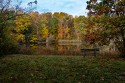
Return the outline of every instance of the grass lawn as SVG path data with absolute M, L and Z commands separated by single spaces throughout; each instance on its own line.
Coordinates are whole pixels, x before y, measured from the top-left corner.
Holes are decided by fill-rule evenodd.
M 8 56 L 0 58 L 0 83 L 125 83 L 125 61 L 123 60 L 112 60 L 95 58 L 89 57 L 91 58 L 86 58 L 79 56 L 48 56 L 22 55 L 10 55 L 12 56 Z

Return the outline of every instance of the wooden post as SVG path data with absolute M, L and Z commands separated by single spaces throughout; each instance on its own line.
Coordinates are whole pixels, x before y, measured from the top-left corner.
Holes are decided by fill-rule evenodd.
M 84 49 L 84 58 L 86 55 L 86 51 Z
M 94 55 L 96 58 L 96 48 L 94 48 Z
M 96 57 L 96 53 L 97 47 L 94 41 L 93 45 L 94 53 L 95 58 Z

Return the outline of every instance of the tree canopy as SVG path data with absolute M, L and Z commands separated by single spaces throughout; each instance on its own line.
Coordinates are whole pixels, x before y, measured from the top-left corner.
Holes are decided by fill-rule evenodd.
M 91 0 L 87 1 L 87 9 L 89 10 L 88 15 L 93 16 L 99 20 L 94 22 L 95 23 L 99 26 L 97 26 L 95 27 L 100 27 L 101 30 L 100 31 L 99 30 L 100 34 L 98 34 L 101 40 L 108 40 L 113 39 L 115 42 L 116 46 L 119 50 L 122 56 L 125 57 L 125 50 L 124 52 L 125 48 L 125 26 L 124 24 L 125 20 L 124 22 L 125 14 L 125 0 L 101 0 L 103 1 L 95 0 Z M 92 26 L 94 27 L 94 26 L 96 25 Z

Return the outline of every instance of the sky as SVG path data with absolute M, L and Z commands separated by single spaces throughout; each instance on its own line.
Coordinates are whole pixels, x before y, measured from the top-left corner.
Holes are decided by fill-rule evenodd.
M 87 13 L 86 6 L 87 5 L 86 2 L 88 0 L 37 0 L 38 4 L 37 2 L 37 5 L 33 4 L 33 6 L 37 7 L 35 9 L 35 11 L 38 11 L 40 13 L 53 12 L 51 13 L 58 12 L 64 12 L 72 15 L 75 16 L 85 15 L 85 17 Z M 28 2 L 31 2 L 35 0 L 22 0 L 22 6 L 25 7 L 26 7 Z

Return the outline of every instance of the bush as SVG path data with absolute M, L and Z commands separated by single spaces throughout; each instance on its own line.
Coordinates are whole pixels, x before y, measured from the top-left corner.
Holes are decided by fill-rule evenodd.
M 29 47 L 21 47 L 21 49 L 19 51 L 20 54 L 25 54 L 29 55 L 33 54 L 33 50 Z
M 3 56 L 1 55 L 13 54 L 17 53 L 19 48 L 18 49 L 18 45 L 13 41 L 9 38 L 1 38 L 0 41 L 1 42 L 0 45 L 0 55 Z

